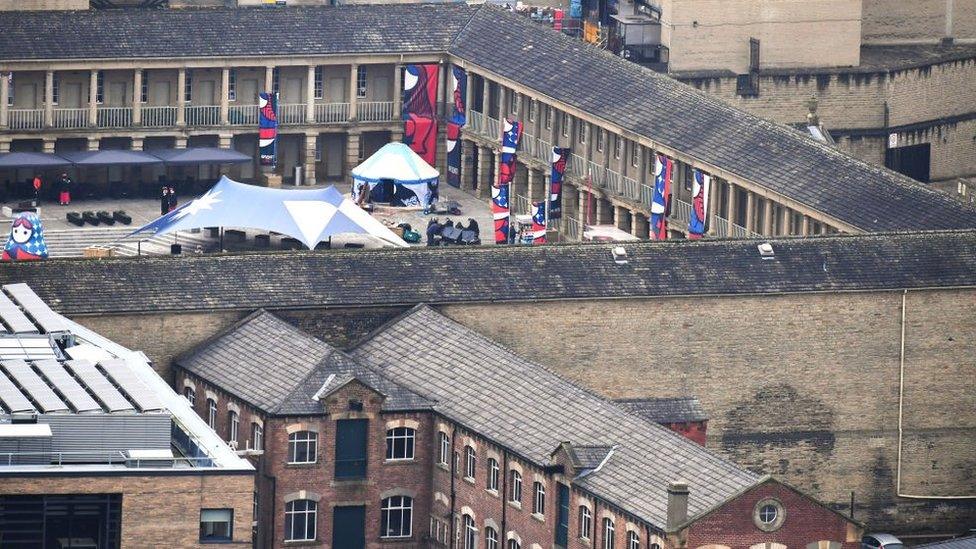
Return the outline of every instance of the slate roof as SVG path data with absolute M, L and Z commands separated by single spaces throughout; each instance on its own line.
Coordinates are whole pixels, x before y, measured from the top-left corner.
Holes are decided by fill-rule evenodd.
M 626 266 L 612 262 L 609 244 L 590 243 L 528 247 L 460 247 L 265 253 L 258 254 L 58 260 L 0 264 L 0 284 L 26 282 L 57 311 L 69 315 L 212 310 L 253 310 L 257 308 L 353 307 L 565 299 L 620 298 L 668 296 L 768 294 L 804 292 L 833 292 L 916 288 L 976 286 L 976 231 L 773 239 L 775 260 L 761 260 L 755 240 L 647 241 L 622 244 L 630 259 Z M 531 271 L 545 276 L 524 276 Z
M 633 413 L 653 422 L 662 423 L 704 421 L 708 419 L 697 397 L 677 397 L 675 398 L 650 398 L 616 399 L 615 402 Z
M 399 383 L 420 388 L 438 403 L 435 410 L 541 466 L 550 463 L 550 455 L 564 440 L 580 446 L 614 446 L 614 453 L 601 469 L 576 480 L 580 487 L 662 529 L 666 522 L 667 482 L 682 479 L 690 483 L 689 516 L 703 512 L 757 482 L 760 478 L 663 427 L 647 421 L 524 358 L 518 356 L 494 342 L 422 305 L 391 323 L 350 352 L 356 358 L 371 365 Z
M 606 445 L 572 445 L 573 466 L 577 469 L 594 469 L 600 466 L 615 447 Z
M 976 549 L 976 535 L 972 535 L 963 537 L 924 544 L 915 546 L 915 549 Z
M 384 402 L 384 410 L 415 410 L 429 407 L 432 402 L 386 379 L 338 350 L 265 311 L 259 310 L 216 337 L 175 360 L 179 366 L 262 410 L 275 415 L 305 415 L 323 413 L 322 405 L 312 398 L 328 377 L 333 374 L 338 378 L 358 379 L 388 397 Z
M 866 231 L 976 228 L 976 211 L 945 194 L 928 189 L 906 176 L 866 163 L 785 127 L 746 113 L 693 88 L 532 22 L 528 18 L 488 5 L 476 7 L 454 4 L 369 5 L 264 9 L 98 10 L 71 12 L 0 12 L 0 60 L 39 59 L 160 58 L 224 56 L 313 55 L 360 53 L 446 52 L 637 134 L 641 135 Z

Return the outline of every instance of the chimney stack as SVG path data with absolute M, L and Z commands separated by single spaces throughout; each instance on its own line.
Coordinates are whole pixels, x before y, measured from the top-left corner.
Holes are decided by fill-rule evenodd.
M 667 521 L 666 526 L 669 531 L 686 521 L 688 516 L 688 503 L 689 491 L 687 483 L 680 481 L 669 482 L 667 490 L 668 497 L 667 506 Z

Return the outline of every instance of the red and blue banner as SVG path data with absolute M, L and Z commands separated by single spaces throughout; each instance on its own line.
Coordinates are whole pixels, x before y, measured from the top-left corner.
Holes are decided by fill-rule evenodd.
M 410 64 L 405 67 L 403 85 L 402 116 L 404 123 L 404 131 L 403 142 L 433 167 L 436 162 L 436 137 L 437 133 L 436 104 L 438 81 L 438 64 Z
M 510 186 L 514 177 L 516 166 L 516 152 L 522 129 L 521 123 L 517 121 L 511 121 L 504 119 L 501 138 L 502 144 L 499 166 L 498 178 L 492 188 L 492 209 L 495 227 L 495 244 L 509 244 L 510 232 L 510 207 L 509 202 Z
M 546 218 L 546 201 L 532 202 L 532 244 L 546 244 L 547 219 Z
M 688 239 L 700 239 L 708 230 L 708 216 L 710 196 L 711 176 L 697 169 L 693 171 L 694 177 L 692 192 L 693 197 L 688 230 L 689 234 Z
M 259 153 L 261 165 L 275 167 L 276 163 L 277 128 L 278 94 L 276 93 L 263 92 L 259 94 Z
M 447 123 L 446 140 L 447 183 L 455 188 L 460 187 L 461 177 L 462 149 L 460 138 L 461 129 L 466 123 L 466 95 L 467 79 L 465 70 L 454 65 L 451 72 L 452 110 Z
M 671 184 L 673 161 L 665 155 L 657 154 L 655 162 L 655 179 L 654 192 L 651 206 L 650 233 L 652 239 L 662 240 L 667 239 L 667 217 L 670 213 L 671 199 Z
M 549 200 L 549 219 L 560 219 L 562 206 L 562 188 L 565 175 L 566 165 L 570 152 L 570 148 L 565 148 L 553 147 L 552 152 L 551 170 Z

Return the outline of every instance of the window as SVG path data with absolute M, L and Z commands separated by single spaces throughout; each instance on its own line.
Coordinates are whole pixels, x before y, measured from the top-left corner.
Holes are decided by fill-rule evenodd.
M 149 89 L 148 73 L 143 71 L 141 80 L 140 93 L 140 103 L 148 103 Z
M 545 112 L 544 121 L 546 129 L 552 129 L 552 109 L 551 105 L 545 104 Z
M 412 533 L 412 498 L 405 496 L 392 496 L 382 500 L 381 515 L 381 537 L 386 538 L 410 537 Z
M 521 549 L 521 545 L 519 541 L 515 539 L 510 539 L 508 542 L 507 549 Z
M 386 439 L 387 443 L 386 460 L 410 460 L 414 458 L 414 448 L 415 430 L 407 427 L 397 427 L 387 431 Z
M 252 449 L 257 451 L 263 450 L 263 427 L 257 422 L 252 423 L 251 435 Z
M 323 67 L 319 66 L 315 66 L 313 73 L 313 85 L 314 93 L 313 95 L 314 99 L 322 99 L 324 95 L 323 74 Z
M 208 542 L 231 541 L 233 528 L 233 509 L 202 509 L 200 517 L 200 541 L 204 543 Z
M 285 514 L 285 541 L 312 541 L 316 539 L 316 525 L 317 503 L 311 500 L 304 500 L 298 499 L 286 503 Z
M 228 70 L 228 101 L 236 101 L 236 86 L 237 82 L 236 73 L 236 69 L 232 68 Z
M 521 502 L 522 496 L 522 474 L 515 470 L 511 470 L 510 475 L 510 501 L 517 502 Z
M 563 137 L 569 137 L 570 118 L 567 112 L 561 112 L 561 129 Z
M 14 106 L 14 75 L 11 71 L 8 75 L 8 106 Z
M 497 492 L 499 480 L 499 465 L 497 460 L 493 458 L 489 458 L 487 461 L 487 489 L 493 491 Z
M 628 531 L 627 536 L 627 549 L 640 549 L 640 539 L 638 534 L 634 531 Z
M 365 478 L 367 467 L 367 442 L 368 420 L 364 419 L 337 420 L 337 426 L 335 458 L 335 478 L 340 479 L 360 479 Z
M 254 521 L 258 520 L 259 514 L 259 495 L 257 491 L 254 491 L 252 501 L 252 516 Z
M 533 514 L 544 515 L 545 511 L 545 486 L 540 482 L 535 482 L 533 486 L 534 487 Z
M 592 526 L 592 514 L 587 506 L 579 506 L 579 538 L 590 539 Z
M 512 91 L 510 97 L 510 113 L 518 113 L 519 97 L 519 93 Z
M 314 463 L 317 459 L 317 433 L 310 431 L 297 431 L 289 435 L 289 442 L 288 463 L 294 464 L 303 463 Z
M 770 524 L 774 523 L 776 519 L 778 514 L 777 510 L 775 506 L 770 504 L 762 506 L 759 512 L 759 518 L 762 523 L 766 524 Z
M 772 532 L 779 529 L 782 526 L 785 519 L 785 511 L 781 503 L 777 500 L 773 498 L 766 498 L 758 502 L 755 507 L 753 513 L 754 522 L 759 529 L 765 532 Z
M 96 76 L 96 103 L 101 104 L 104 100 L 104 75 L 103 71 L 97 71 Z
M 239 417 L 238 413 L 234 411 L 229 411 L 229 441 L 233 441 L 235 442 L 238 440 L 239 424 Z
M 359 66 L 357 69 L 357 98 L 365 98 L 367 94 L 367 71 L 365 67 Z
M 191 406 L 195 406 L 195 392 L 192 387 L 188 386 L 184 388 L 184 396 L 191 405 Z
M 51 91 L 52 99 L 52 104 L 56 106 L 59 102 L 59 79 L 57 75 L 58 74 L 54 74 L 52 78 L 52 93 Z
M 475 479 L 476 463 L 476 452 L 472 446 L 465 446 L 465 478 Z
M 192 73 L 190 69 L 185 70 L 184 95 L 184 102 L 192 102 Z
M 278 67 L 273 67 L 272 72 L 272 93 L 278 93 L 280 89 L 280 71 Z
M 498 540 L 498 533 L 494 528 L 490 527 L 486 527 L 485 532 L 485 549 L 499 549 Z
M 620 159 L 622 154 L 622 138 L 618 135 L 614 135 L 614 159 Z
M 632 141 L 631 146 L 631 163 L 633 167 L 637 167 L 639 165 L 640 153 L 640 147 L 638 143 Z
M 614 549 L 615 545 L 615 533 L 614 522 L 609 518 L 603 518 L 603 534 L 604 540 L 603 545 L 603 549 Z
M 207 420 L 209 425 L 212 429 L 216 427 L 217 404 L 215 400 L 208 398 L 207 400 L 208 416 Z
M 438 463 L 445 465 L 449 465 L 450 453 L 450 438 L 445 432 L 441 431 L 438 433 L 439 443 Z
M 530 98 L 528 105 L 528 121 L 535 121 L 536 109 L 537 103 L 535 99 Z
M 580 120 L 578 124 L 578 141 L 581 145 L 586 143 L 586 136 L 588 125 L 585 121 Z
M 604 137 L 605 133 L 602 128 L 597 128 L 596 133 L 596 148 L 598 152 L 602 152 L 604 149 Z
M 463 521 L 464 549 L 477 549 L 477 533 L 478 531 L 473 518 L 469 515 L 463 515 Z

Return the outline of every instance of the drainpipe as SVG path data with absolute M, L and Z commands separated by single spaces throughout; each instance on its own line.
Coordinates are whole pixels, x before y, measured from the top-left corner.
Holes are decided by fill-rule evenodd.
M 509 476 L 509 459 L 507 450 L 503 450 L 503 468 L 501 472 L 502 491 L 501 498 L 502 509 L 501 518 L 501 531 L 499 535 L 504 539 L 506 539 L 507 533 L 507 499 Z M 503 547 L 508 544 L 503 543 Z
M 450 473 L 451 478 L 450 485 L 450 530 L 451 536 L 450 547 L 453 548 L 456 546 L 456 522 L 455 518 L 456 508 L 456 464 L 457 460 L 455 451 L 457 428 L 455 424 L 452 428 L 451 438 Z

